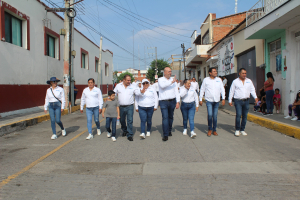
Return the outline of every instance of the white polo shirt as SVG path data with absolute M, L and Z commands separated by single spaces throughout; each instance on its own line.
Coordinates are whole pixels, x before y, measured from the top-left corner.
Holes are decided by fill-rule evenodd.
M 199 86 L 198 82 L 193 82 L 192 80 L 191 85 L 198 93 L 199 91 Z
M 222 96 L 223 101 L 225 98 L 225 90 L 223 86 L 222 80 L 218 77 L 216 77 L 213 79 L 209 78 L 211 77 L 205 77 L 203 81 L 201 86 L 199 98 L 201 102 L 204 94 L 205 92 L 205 100 L 211 102 L 219 102 L 220 100 L 220 93 Z
M 230 89 L 228 101 L 230 103 L 232 102 L 232 98 L 239 99 L 245 99 L 250 98 L 250 94 L 256 99 L 257 97 L 253 83 L 250 79 L 246 78 L 243 85 L 243 83 L 242 81 L 239 77 L 232 82 Z
M 157 93 L 155 89 L 155 88 L 150 86 L 145 92 L 144 94 L 140 93 L 140 94 L 135 96 L 135 101 L 136 99 L 135 106 L 137 110 L 138 108 L 138 106 L 145 107 L 153 107 L 153 105 L 156 110 L 158 106 L 158 98 Z
M 89 87 L 88 87 L 84 89 L 82 94 L 81 101 L 80 109 L 83 110 L 85 103 L 87 108 L 91 108 L 99 106 L 99 109 L 102 109 L 103 103 L 103 99 L 101 90 L 99 88 L 95 87 L 91 90 L 90 91 Z
M 159 100 L 167 100 L 176 98 L 176 102 L 179 103 L 180 101 L 180 97 L 178 89 L 178 84 L 176 82 L 172 83 L 173 79 L 172 77 L 168 79 L 164 78 L 166 77 L 162 77 L 158 79 L 159 93 Z
M 46 92 L 45 103 L 44 108 L 46 111 L 50 101 L 50 103 L 56 102 L 59 102 L 59 100 L 61 101 L 61 109 L 64 109 L 65 105 L 65 102 L 64 89 L 58 86 L 54 89 L 54 91 L 52 87 L 48 88 Z M 53 92 L 53 93 L 52 95 L 51 88 Z M 56 98 L 54 96 L 55 94 Z M 60 99 L 58 100 L 56 99 Z
M 137 87 L 131 84 L 125 88 L 124 84 L 122 82 L 115 87 L 114 91 L 118 97 L 119 105 L 124 106 L 126 106 L 134 104 L 134 95 L 136 95 L 140 94 L 140 88 Z
M 198 96 L 195 89 L 191 87 L 190 88 L 188 91 L 183 85 L 181 88 L 180 86 L 180 96 L 182 100 L 182 102 L 186 103 L 190 103 L 194 102 L 196 103 L 196 107 L 199 107 L 199 103 Z

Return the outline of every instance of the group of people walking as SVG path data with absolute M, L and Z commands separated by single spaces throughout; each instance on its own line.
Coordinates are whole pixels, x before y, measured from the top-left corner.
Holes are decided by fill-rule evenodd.
M 183 120 L 183 135 L 187 135 L 187 124 L 190 123 L 190 137 L 193 138 L 197 136 L 194 130 L 194 117 L 199 108 L 204 103 L 202 99 L 205 93 L 205 98 L 207 110 L 208 131 L 206 136 L 210 137 L 211 135 L 218 136 L 217 129 L 217 119 L 220 96 L 222 105 L 225 106 L 225 92 L 223 82 L 217 75 L 217 71 L 214 67 L 209 69 L 209 76 L 203 80 L 200 91 L 198 83 L 194 80 L 184 80 L 183 85 L 178 88 L 177 76 L 171 77 L 172 71 L 168 66 L 164 70 L 164 76 L 158 79 L 156 83 L 151 86 L 149 80 L 143 79 L 141 88 L 131 83 L 131 76 L 125 75 L 123 81 L 116 85 L 114 90 L 109 91 L 107 100 L 103 103 L 102 93 L 100 89 L 95 86 L 95 81 L 92 77 L 88 81 L 88 87 L 84 89 L 81 98 L 80 112 L 83 113 L 84 104 L 86 107 L 88 134 L 87 140 L 94 138 L 92 131 L 92 120 L 93 114 L 97 129 L 97 134 L 101 135 L 99 118 L 99 114 L 106 118 L 107 137 L 111 138 L 113 142 L 116 141 L 116 122 L 120 120 L 123 137 L 127 136 L 128 141 L 133 141 L 133 121 L 134 109 L 139 113 L 141 124 L 140 123 L 141 132 L 140 137 L 144 139 L 151 135 L 152 121 L 153 113 L 157 110 L 159 105 L 162 115 L 163 141 L 167 141 L 172 134 L 174 115 L 174 110 L 180 108 Z M 229 95 L 229 105 L 232 106 L 232 99 L 234 99 L 236 111 L 235 130 L 235 136 L 246 135 L 245 129 L 249 107 L 249 102 L 250 94 L 258 101 L 252 81 L 246 77 L 247 71 L 243 68 L 239 70 L 239 77 L 233 81 Z M 46 94 L 45 107 L 45 113 L 49 109 L 53 134 L 51 139 L 57 139 L 56 135 L 55 122 L 59 125 L 62 131 L 62 135 L 65 136 L 66 132 L 60 119 L 65 103 L 63 88 L 57 86 L 58 79 L 52 77 L 47 83 L 51 85 Z

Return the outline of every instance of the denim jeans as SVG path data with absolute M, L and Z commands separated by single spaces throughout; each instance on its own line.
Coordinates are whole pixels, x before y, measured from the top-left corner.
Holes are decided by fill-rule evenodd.
M 176 106 L 176 99 L 175 99 L 171 101 L 166 101 L 160 100 L 159 103 L 161 110 L 162 115 L 162 119 L 163 135 L 165 136 L 169 136 L 169 134 L 172 130 L 172 126 L 174 117 L 174 110 Z
M 56 135 L 56 127 L 55 122 L 60 126 L 61 130 L 64 130 L 63 123 L 62 125 L 61 118 L 61 103 L 59 102 L 53 102 L 51 103 L 50 101 L 49 106 L 49 113 L 51 121 L 51 127 L 54 135 L 55 133 Z
M 235 127 L 236 131 L 244 131 L 245 129 L 246 124 L 247 120 L 247 116 L 249 109 L 249 99 L 245 101 L 235 99 L 234 102 L 235 107 L 236 111 L 236 118 Z M 240 122 L 241 118 L 242 116 L 242 122 Z
M 99 106 L 96 107 L 86 108 L 87 124 L 87 126 L 89 134 L 92 134 L 92 117 L 94 114 L 94 120 L 96 124 L 98 130 L 99 128 L 100 130 L 99 114 Z
M 181 105 L 180 109 L 181 109 L 183 119 L 183 123 L 184 129 L 187 129 L 187 123 L 189 120 L 190 127 L 190 131 L 194 131 L 194 124 L 195 108 L 195 102 L 190 103 L 186 103 L 182 102 Z
M 112 137 L 115 137 L 116 135 L 116 126 L 117 118 L 106 117 L 106 126 L 107 132 L 112 133 Z M 110 124 L 112 124 L 112 126 L 110 129 Z
M 299 115 L 300 111 L 300 105 L 297 105 L 295 109 L 295 114 L 297 113 L 298 120 L 300 120 L 300 113 Z M 296 116 L 297 115 L 295 115 L 295 116 Z
M 147 121 L 147 132 L 150 132 L 151 131 L 152 123 L 152 118 L 154 110 L 154 107 L 142 107 L 138 106 L 138 109 L 141 122 L 141 133 L 145 133 L 145 126 Z
M 274 104 L 273 103 L 274 90 L 269 90 L 267 91 L 266 92 L 266 101 L 267 109 L 267 113 L 273 113 Z
M 296 111 L 297 107 L 294 109 L 292 109 L 293 105 L 291 103 L 288 107 L 289 111 L 289 116 L 292 116 L 292 111 L 294 111 L 294 115 L 297 116 L 298 116 L 297 109 Z
M 217 125 L 217 119 L 219 104 L 219 102 L 212 102 L 206 101 L 207 111 L 208 115 L 207 120 L 208 118 L 208 130 L 211 130 L 216 131 Z
M 120 118 L 121 128 L 123 132 L 127 134 L 127 137 L 133 137 L 133 133 L 132 128 L 133 120 L 134 108 L 133 103 L 132 105 L 126 106 L 120 106 Z M 127 117 L 127 126 L 126 123 L 126 115 Z

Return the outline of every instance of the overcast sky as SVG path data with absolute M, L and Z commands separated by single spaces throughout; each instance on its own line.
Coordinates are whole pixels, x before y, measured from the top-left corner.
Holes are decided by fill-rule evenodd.
M 75 27 L 99 46 L 100 34 L 104 35 L 103 44 L 103 49 L 110 49 L 114 54 L 114 66 L 115 70 L 123 70 L 129 68 L 144 69 L 154 58 L 155 50 L 149 48 L 157 47 L 158 60 L 162 58 L 167 59 L 173 54 L 181 54 L 182 50 L 179 44 L 185 43 L 186 48 L 190 48 L 190 37 L 194 30 L 200 31 L 200 27 L 208 13 L 216 13 L 217 18 L 229 15 L 234 14 L 235 0 L 191 0 L 187 1 L 177 0 L 97 0 L 85 0 L 78 4 L 76 20 L 82 20 L 86 23 L 85 25 L 75 22 Z M 258 0 L 256 0 L 238 0 L 238 12 L 248 11 Z M 60 7 L 64 6 L 63 0 L 51 0 Z M 135 56 L 133 68 L 133 29 L 134 31 L 134 54 Z M 48 0 L 43 0 L 49 7 L 53 7 Z M 96 30 L 96 33 L 86 27 L 90 26 Z

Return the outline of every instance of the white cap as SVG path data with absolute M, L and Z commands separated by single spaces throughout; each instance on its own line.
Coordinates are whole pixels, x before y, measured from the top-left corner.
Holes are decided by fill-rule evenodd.
M 143 78 L 142 83 L 146 82 L 150 83 L 148 79 L 144 79 Z

